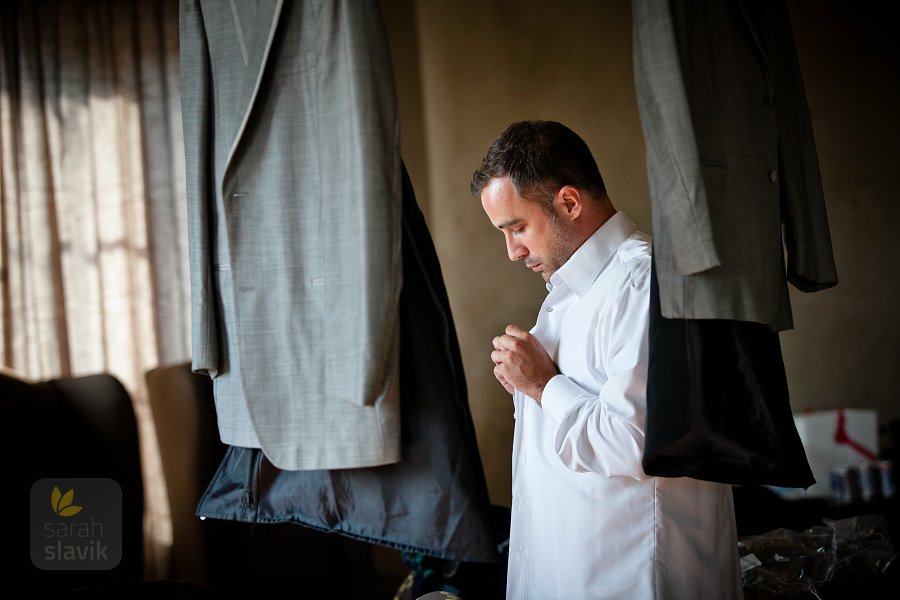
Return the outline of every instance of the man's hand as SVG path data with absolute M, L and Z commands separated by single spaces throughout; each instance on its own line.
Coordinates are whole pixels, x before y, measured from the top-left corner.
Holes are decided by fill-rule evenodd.
M 494 375 L 507 391 L 512 394 L 514 389 L 518 389 L 532 398 L 540 405 L 543 390 L 547 382 L 560 371 L 539 341 L 528 332 L 514 325 L 508 325 L 504 334 L 493 339 L 494 350 L 491 354 L 491 358 L 495 365 Z

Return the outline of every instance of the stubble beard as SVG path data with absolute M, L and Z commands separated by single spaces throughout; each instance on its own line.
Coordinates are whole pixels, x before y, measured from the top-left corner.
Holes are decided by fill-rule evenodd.
M 549 241 L 545 257 L 534 261 L 531 266 L 537 263 L 543 264 L 544 269 L 541 273 L 544 280 L 548 281 L 553 273 L 569 260 L 576 249 L 574 230 L 568 227 L 554 213 L 549 222 Z M 527 260 L 525 266 L 529 266 Z

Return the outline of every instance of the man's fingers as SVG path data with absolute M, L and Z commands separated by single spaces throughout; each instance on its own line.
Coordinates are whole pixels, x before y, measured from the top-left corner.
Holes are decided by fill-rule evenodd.
M 495 350 L 511 350 L 516 348 L 518 342 L 525 339 L 529 336 L 528 332 L 513 324 L 511 324 L 506 327 L 504 335 L 496 336 L 492 339 L 492 344 Z
M 508 393 L 513 394 L 514 392 L 514 388 L 505 378 L 500 372 L 499 366 L 494 368 L 494 373 L 495 377 Z
M 510 324 L 505 328 L 505 333 L 510 336 L 517 338 L 521 338 L 527 336 L 527 332 L 514 324 Z
M 503 348 L 501 344 L 501 341 L 500 336 L 495 336 L 492 341 L 492 344 L 495 350 L 502 350 Z

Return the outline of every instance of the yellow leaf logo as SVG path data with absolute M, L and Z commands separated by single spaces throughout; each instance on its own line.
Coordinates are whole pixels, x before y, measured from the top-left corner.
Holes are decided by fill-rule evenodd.
M 70 489 L 63 495 L 57 486 L 54 486 L 51 495 L 51 504 L 55 513 L 60 516 L 67 517 L 73 516 L 82 510 L 81 506 L 72 505 L 74 498 L 74 489 Z

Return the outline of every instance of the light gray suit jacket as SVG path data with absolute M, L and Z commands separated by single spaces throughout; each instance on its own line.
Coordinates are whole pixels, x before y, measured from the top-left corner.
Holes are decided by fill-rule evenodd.
M 192 368 L 213 378 L 220 436 L 225 444 L 261 448 L 274 465 L 285 470 L 366 467 L 400 460 L 398 373 L 398 306 L 401 283 L 401 172 L 398 118 L 388 44 L 376 2 L 318 0 L 292 1 L 181 0 L 180 10 L 182 111 L 185 141 L 192 309 Z
M 669 318 L 728 319 L 766 323 L 777 331 L 793 327 L 787 280 L 805 293 L 835 286 L 837 279 L 813 134 L 786 4 L 781 0 L 633 0 L 634 78 L 645 143 L 653 222 L 654 258 L 659 280 L 662 316 Z

